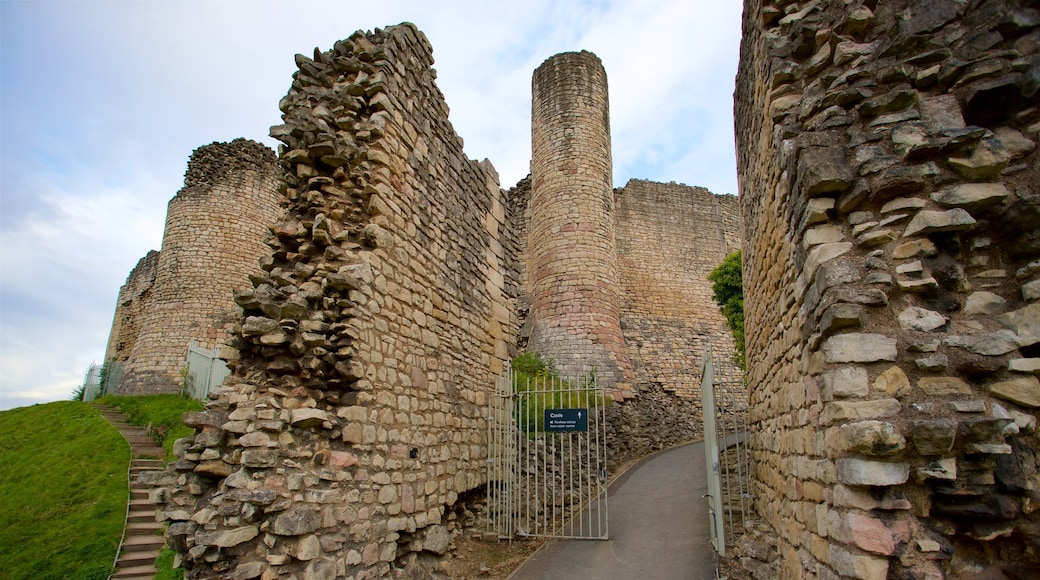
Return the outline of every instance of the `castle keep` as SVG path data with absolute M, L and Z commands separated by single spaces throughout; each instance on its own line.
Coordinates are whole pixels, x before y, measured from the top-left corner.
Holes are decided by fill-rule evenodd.
M 778 539 L 772 558 L 762 551 L 744 561 L 761 578 L 945 578 L 985 573 L 985 577 L 1035 577 L 1040 566 L 1036 410 L 1040 405 L 1040 163 L 1040 16 L 1035 3 L 1014 1 L 780 2 L 747 0 L 736 94 L 736 130 L 745 246 L 743 251 L 754 502 Z
M 184 186 L 169 202 L 161 251 L 148 253 L 132 271 L 119 294 L 105 360 L 124 364 L 118 384 L 108 386 L 109 392 L 124 394 L 179 393 L 187 349 L 192 340 L 203 349 L 225 346 L 238 316 L 231 291 L 249 284 L 249 276 L 259 272 L 258 259 L 270 251 L 263 241 L 269 225 L 281 214 L 275 153 L 259 143 L 239 138 L 229 143 L 215 143 L 196 149 L 188 162 Z

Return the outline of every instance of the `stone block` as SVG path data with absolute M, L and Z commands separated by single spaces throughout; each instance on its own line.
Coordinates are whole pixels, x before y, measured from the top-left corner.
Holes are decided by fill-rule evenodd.
M 1015 359 L 1011 359 L 1008 364 L 1008 370 L 1013 372 L 1026 373 L 1040 375 L 1040 358 L 1019 358 Z
M 819 325 L 819 330 L 822 335 L 826 336 L 838 329 L 849 327 L 859 327 L 862 323 L 864 314 L 863 307 L 857 304 L 843 303 L 835 303 L 826 310 L 821 318 Z
M 972 399 L 970 400 L 964 400 L 950 401 L 949 404 L 950 408 L 959 413 L 984 413 L 986 410 L 986 406 L 984 401 L 976 399 Z
M 236 528 L 199 534 L 195 535 L 195 541 L 197 545 L 207 546 L 221 548 L 226 548 L 233 547 L 253 539 L 259 535 L 259 528 L 255 526 L 244 526 Z
M 935 311 L 919 307 L 910 307 L 905 309 L 899 314 L 898 319 L 901 329 L 908 331 L 931 332 L 944 326 L 948 321 L 947 317 Z
M 928 456 L 945 454 L 951 452 L 957 433 L 957 421 L 950 419 L 928 419 L 930 420 L 912 421 L 911 426 L 911 439 L 918 454 Z
M 269 528 L 270 533 L 285 536 L 299 536 L 312 533 L 319 529 L 322 524 L 322 515 L 318 510 L 301 506 L 276 514 L 271 518 Z
M 894 488 L 876 488 L 868 491 L 851 488 L 837 483 L 833 488 L 833 507 L 846 507 L 860 509 L 865 511 L 878 510 L 892 511 L 899 510 L 908 510 L 912 507 L 910 502 L 898 491 Z
M 828 363 L 858 362 L 863 363 L 882 361 L 895 361 L 897 354 L 896 339 L 881 334 L 849 333 L 830 337 L 824 342 L 821 349 Z
M 918 387 L 923 391 L 930 396 L 969 395 L 972 393 L 971 386 L 962 379 L 958 377 L 947 376 L 945 377 L 923 377 L 918 380 Z
M 931 480 L 953 481 L 957 479 L 957 463 L 956 458 L 947 458 L 933 461 L 932 461 L 916 469 L 916 479 L 919 483 L 923 483 L 927 480 Z
M 822 395 L 823 401 L 830 401 L 836 398 L 840 399 L 866 396 L 869 391 L 869 387 L 867 370 L 863 367 L 855 366 L 847 366 L 822 374 L 821 381 L 823 387 Z
M 893 365 L 877 377 L 873 384 L 873 390 L 889 397 L 899 398 L 909 393 L 911 389 L 911 385 L 909 379 L 901 367 L 897 365 Z
M 884 462 L 857 458 L 842 458 L 835 462 L 839 482 L 845 485 L 872 486 L 893 486 L 905 483 L 909 476 L 909 465 L 905 463 Z
M 948 370 L 948 357 L 942 353 L 914 360 L 916 365 L 921 370 L 933 372 L 940 372 Z
M 893 259 L 904 259 L 925 257 L 929 257 L 937 255 L 938 251 L 934 243 L 925 238 L 908 241 L 895 247 L 892 254 Z
M 875 456 L 884 456 L 896 454 L 903 450 L 905 446 L 905 439 L 891 423 L 872 420 L 842 425 L 839 429 L 839 434 L 842 440 L 842 446 L 846 452 Z
M 989 392 L 993 395 L 1000 398 L 1011 401 L 1020 405 L 1032 408 L 1040 407 L 1040 379 L 1034 376 L 1030 376 L 991 384 L 988 387 Z
M 997 356 L 1006 354 L 1018 348 L 1020 338 L 1014 331 L 1004 329 L 993 332 L 970 335 L 950 335 L 943 342 L 948 345 L 961 348 L 977 354 L 988 356 Z
M 1006 300 L 996 294 L 986 291 L 977 291 L 969 295 L 965 303 L 964 310 L 965 314 L 972 315 L 983 315 L 990 316 L 999 314 L 1004 311 L 1006 304 Z
M 845 420 L 860 420 L 881 418 L 894 416 L 898 414 L 902 407 L 898 400 L 892 399 L 883 399 L 870 401 L 836 401 L 825 404 L 820 423 L 827 424 Z
M 911 221 L 904 232 L 902 237 L 909 237 L 921 233 L 926 234 L 961 231 L 969 229 L 977 222 L 966 210 L 958 208 L 944 211 L 933 211 L 927 210 L 919 212 Z
M 837 519 L 837 530 L 833 535 L 841 540 L 865 551 L 882 555 L 891 555 L 895 550 L 897 544 L 892 532 L 883 521 L 866 513 L 852 510 L 841 512 Z
M 1035 344 L 1040 343 L 1040 303 L 1033 303 L 1018 310 L 1006 313 L 997 317 L 997 320 L 1013 331 L 1017 335 L 1018 341 L 1020 346 L 1029 346 Z
M 865 555 L 853 553 L 839 544 L 830 544 L 830 558 L 832 567 L 843 577 L 865 580 L 871 580 L 887 577 L 889 564 L 887 558 L 871 555 Z

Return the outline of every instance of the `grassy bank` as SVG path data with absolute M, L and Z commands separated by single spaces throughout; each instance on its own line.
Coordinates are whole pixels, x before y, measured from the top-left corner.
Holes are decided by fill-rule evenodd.
M 173 460 L 173 444 L 176 439 L 191 435 L 193 430 L 183 425 L 181 418 L 184 412 L 203 410 L 204 406 L 202 402 L 175 394 L 160 394 L 141 396 L 106 396 L 98 400 L 98 403 L 119 408 L 130 424 L 146 428 L 164 448 L 166 462 Z
M 123 437 L 89 404 L 78 402 L 56 402 L 0 412 L 0 512 L 0 576 L 13 579 L 67 579 L 102 580 L 107 578 L 122 534 L 127 498 L 127 471 L 131 450 Z

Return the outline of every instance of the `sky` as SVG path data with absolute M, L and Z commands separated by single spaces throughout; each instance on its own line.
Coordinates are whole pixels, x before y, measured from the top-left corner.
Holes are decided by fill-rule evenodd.
M 450 119 L 470 158 L 492 160 L 506 189 L 528 174 L 530 155 L 530 92 L 532 71 L 548 57 L 564 51 L 589 50 L 600 56 L 608 75 L 615 187 L 636 178 L 706 187 L 716 193 L 737 194 L 733 131 L 732 97 L 740 40 L 741 0 L 581 0 L 269 1 L 0 1 L 0 410 L 70 398 L 92 362 L 102 363 L 119 289 L 140 257 L 161 246 L 167 202 L 180 190 L 190 152 L 201 145 L 244 137 L 278 148 L 267 132 L 281 122 L 278 101 L 288 92 L 296 53 L 311 55 L 315 46 L 324 51 L 353 32 L 410 21 L 432 41 L 438 85 L 451 108 Z

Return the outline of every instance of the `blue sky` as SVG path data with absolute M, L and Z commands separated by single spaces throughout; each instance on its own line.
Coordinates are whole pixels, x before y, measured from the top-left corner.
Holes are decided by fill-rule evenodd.
M 167 202 L 181 187 L 189 153 L 201 145 L 243 136 L 277 147 L 266 132 L 280 121 L 277 103 L 290 87 L 294 53 L 308 54 L 356 31 L 413 21 L 433 43 L 439 86 L 451 109 L 450 118 L 470 158 L 492 160 L 507 188 L 527 174 L 530 155 L 530 84 L 532 71 L 550 55 L 569 50 L 593 50 L 603 61 L 609 81 L 615 186 L 635 177 L 703 186 L 717 193 L 736 193 L 731 100 L 739 46 L 741 4 L 740 0 L 497 1 L 353 1 L 327 2 L 167 1 L 69 2 L 0 0 L 0 409 L 69 398 L 92 360 L 101 363 L 120 285 L 146 251 L 160 248 Z

